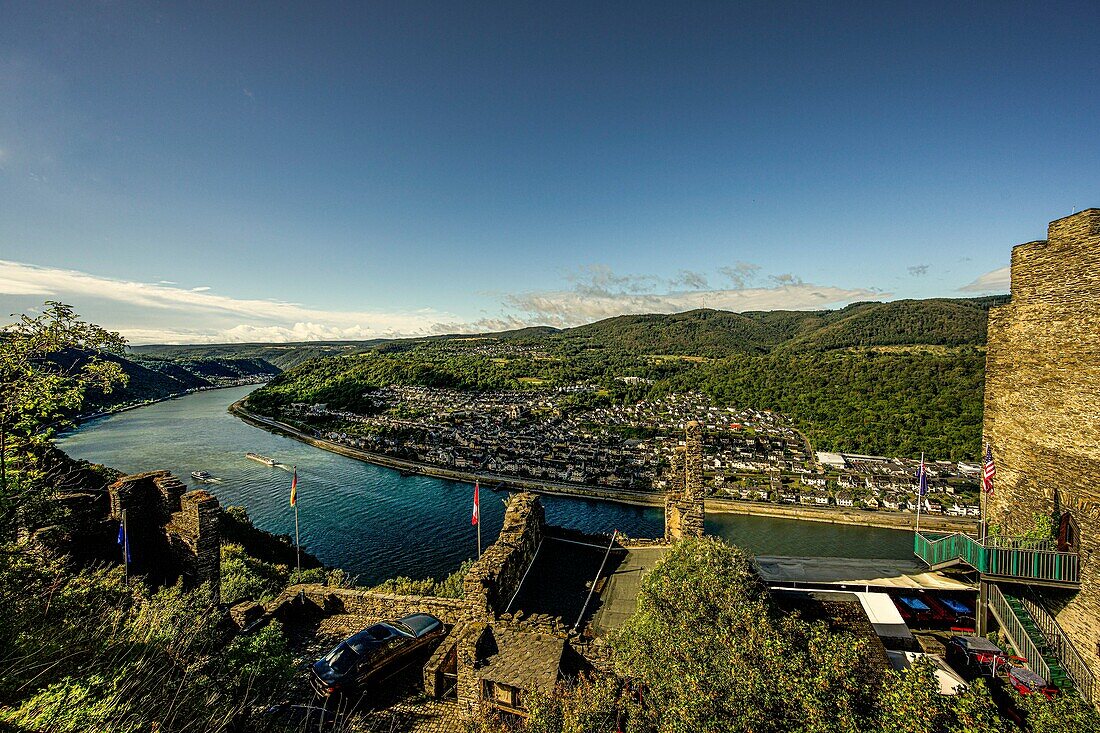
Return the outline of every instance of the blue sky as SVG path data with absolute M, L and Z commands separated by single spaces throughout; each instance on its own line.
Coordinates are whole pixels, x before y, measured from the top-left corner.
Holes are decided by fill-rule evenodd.
M 1047 221 L 1100 203 L 1100 60 L 1095 40 L 1100 4 L 1088 3 L 513 3 L 340 3 L 204 4 L 0 2 L 0 307 L 8 314 L 57 298 L 137 342 L 357 338 L 543 323 L 569 325 L 623 312 L 673 311 L 702 306 L 741 309 L 833 307 L 856 300 L 1006 292 L 1010 246 L 1044 236 Z

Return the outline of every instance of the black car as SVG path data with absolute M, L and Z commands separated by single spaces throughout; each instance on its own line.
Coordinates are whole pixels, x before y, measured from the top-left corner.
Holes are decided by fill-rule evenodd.
M 352 635 L 311 666 L 310 681 L 313 688 L 319 695 L 325 696 L 363 690 L 366 684 L 395 674 L 413 661 L 426 655 L 445 635 L 445 626 L 439 619 L 427 614 L 413 614 L 396 621 L 381 622 Z

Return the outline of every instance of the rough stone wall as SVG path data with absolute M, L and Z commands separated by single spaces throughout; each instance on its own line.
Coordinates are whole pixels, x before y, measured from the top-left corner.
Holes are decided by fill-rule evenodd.
M 665 512 L 665 540 L 669 542 L 688 537 L 701 537 L 704 533 L 705 512 L 703 478 L 702 426 L 693 420 L 686 427 L 685 447 L 673 453 L 669 478 L 670 489 L 666 497 Z
M 670 542 L 679 539 L 683 536 L 683 519 L 681 511 L 681 504 L 684 494 L 684 450 L 676 449 L 671 456 L 668 478 L 669 489 L 666 495 L 665 504 L 665 541 Z
M 179 496 L 180 510 L 171 514 L 171 518 L 165 528 L 176 566 L 188 583 L 196 585 L 206 582 L 210 584 L 211 594 L 216 602 L 220 600 L 220 535 L 218 523 L 220 514 L 220 505 L 215 497 L 203 490 L 197 490 Z
M 328 587 L 320 584 L 302 584 L 290 586 L 265 608 L 268 615 L 282 621 L 292 621 L 301 615 L 320 615 L 349 614 L 362 617 L 365 625 L 382 620 L 394 619 L 415 613 L 429 613 L 450 626 L 472 620 L 476 616 L 469 600 L 426 596 L 391 594 L 359 589 L 345 589 Z
M 1050 223 L 1047 240 L 1018 245 L 1011 253 L 1011 302 L 992 309 L 989 317 L 985 391 L 984 440 L 991 446 L 996 464 L 995 493 L 985 501 L 986 520 L 1012 534 L 1032 529 L 1037 517 L 1052 518 L 1069 511 L 1080 529 L 1081 589 L 1076 594 L 1048 595 L 1048 605 L 1096 676 L 1100 680 L 1100 433 L 1100 209 L 1090 209 Z
M 513 496 L 509 501 L 498 540 L 485 550 L 482 556 L 471 568 L 464 581 L 465 598 L 471 603 L 475 611 L 487 620 L 494 618 L 504 611 L 508 603 L 518 589 L 524 575 L 531 563 L 546 531 L 545 516 L 541 504 L 534 494 L 524 493 Z
M 122 477 L 109 487 L 111 518 L 121 522 L 125 510 L 134 572 L 146 575 L 154 582 L 171 582 L 182 576 L 187 584 L 193 586 L 208 581 L 215 602 L 219 601 L 220 571 L 220 534 L 218 524 L 220 506 L 216 498 L 204 491 L 186 492 L 186 487 L 168 471 L 153 471 Z

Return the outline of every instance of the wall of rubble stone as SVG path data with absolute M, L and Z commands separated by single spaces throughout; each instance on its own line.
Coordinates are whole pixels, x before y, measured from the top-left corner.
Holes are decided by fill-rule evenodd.
M 989 317 L 983 436 L 992 449 L 996 465 L 995 494 L 986 500 L 986 515 L 991 524 L 1003 526 L 1010 534 L 1031 530 L 1038 518 L 1051 519 L 1067 511 L 1076 519 L 1080 532 L 1082 590 L 1062 595 L 1046 594 L 1060 624 L 1100 680 L 1100 209 L 1090 209 L 1050 223 L 1047 240 L 1018 245 L 1011 253 L 1011 302 L 993 309 Z
M 428 613 L 451 625 L 472 620 L 476 614 L 468 600 L 425 596 L 381 593 L 369 590 L 333 588 L 318 584 L 302 584 L 288 587 L 279 597 L 265 606 L 267 614 L 284 622 L 305 614 L 319 615 L 350 614 L 362 617 L 365 624 L 383 620 L 390 620 L 415 613 Z
M 498 540 L 485 551 L 482 556 L 471 568 L 464 581 L 465 599 L 470 602 L 475 612 L 488 620 L 502 613 L 517 590 L 546 532 L 545 514 L 535 494 L 524 493 L 512 496 L 509 501 Z

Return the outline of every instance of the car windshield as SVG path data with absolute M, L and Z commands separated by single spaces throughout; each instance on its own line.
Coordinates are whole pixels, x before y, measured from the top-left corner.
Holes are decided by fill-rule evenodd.
M 416 636 L 415 632 L 409 627 L 402 623 L 398 622 L 392 622 L 393 628 L 402 634 L 412 637 Z
M 335 671 L 342 674 L 347 672 L 354 667 L 360 656 L 358 653 L 345 643 L 342 643 L 322 659 Z
M 368 628 L 362 633 L 368 635 L 373 639 L 379 641 L 387 639 L 393 636 L 395 632 L 394 628 L 387 624 L 378 623 Z

